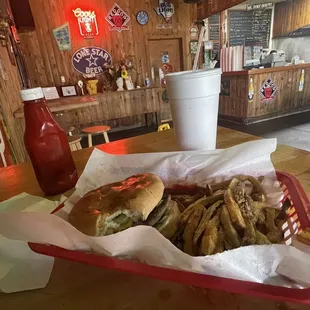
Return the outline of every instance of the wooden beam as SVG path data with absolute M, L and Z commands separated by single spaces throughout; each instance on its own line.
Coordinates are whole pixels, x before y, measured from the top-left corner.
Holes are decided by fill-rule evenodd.
M 245 2 L 245 0 L 220 0 L 222 1 L 216 0 L 205 0 L 199 4 L 197 8 L 198 12 L 198 19 L 203 19 L 215 14 L 219 13 L 225 10 L 241 3 Z

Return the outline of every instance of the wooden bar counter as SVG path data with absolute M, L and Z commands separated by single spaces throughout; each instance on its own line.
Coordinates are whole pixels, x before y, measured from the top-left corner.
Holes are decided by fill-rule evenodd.
M 223 73 L 222 78 L 222 92 L 220 98 L 219 114 L 221 119 L 231 120 L 239 123 L 248 124 L 265 120 L 302 112 L 310 110 L 310 63 L 303 64 L 262 69 L 257 69 Z M 276 88 L 273 100 L 265 101 L 261 93 L 263 86 L 268 79 L 272 81 Z M 251 78 L 253 83 L 254 97 L 249 96 L 251 82 Z M 301 79 L 304 71 L 304 81 L 303 88 L 300 90 Z

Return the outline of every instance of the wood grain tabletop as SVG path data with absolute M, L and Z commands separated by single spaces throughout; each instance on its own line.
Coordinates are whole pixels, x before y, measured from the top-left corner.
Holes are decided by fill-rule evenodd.
M 63 260 L 56 259 L 51 279 L 46 288 L 39 290 L 9 294 L 0 293 L 0 309 L 14 309 L 49 310 L 53 309 L 76 310 L 89 308 L 96 309 L 124 310 L 151 309 L 217 309 L 234 310 L 244 309 L 285 310 L 292 309 L 305 310 L 310 308 L 306 305 L 300 305 L 233 294 L 219 291 L 202 289 L 188 286 L 116 271 L 103 269 Z M 169 130 L 118 141 L 98 146 L 99 149 L 112 154 L 122 154 L 178 151 L 173 130 Z M 35 178 L 32 166 L 28 163 L 0 169 L 0 201 L 7 199 L 22 192 L 43 196 Z M 279 145 L 272 155 L 272 160 L 277 170 L 288 172 L 296 176 L 302 184 L 306 192 L 310 194 L 310 152 L 283 145 Z M 227 148 L 242 143 L 258 139 L 257 137 L 225 128 L 219 128 L 217 148 Z M 81 174 L 92 151 L 91 148 L 73 152 L 73 156 L 79 173 Z M 56 200 L 59 197 L 51 197 Z

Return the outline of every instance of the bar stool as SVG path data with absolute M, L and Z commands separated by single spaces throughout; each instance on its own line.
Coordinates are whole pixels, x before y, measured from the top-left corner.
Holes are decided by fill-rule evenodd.
M 80 142 L 82 138 L 77 136 L 68 136 L 68 140 L 71 151 L 74 151 L 82 149 L 81 143 Z
M 104 137 L 106 143 L 110 143 L 107 132 L 111 129 L 110 126 L 92 126 L 94 127 L 90 127 L 82 129 L 82 133 L 83 132 L 88 134 L 88 146 L 91 147 L 92 147 L 92 134 L 102 133 Z
M 165 124 L 163 124 L 158 127 L 158 131 L 163 131 L 171 129 L 169 124 L 167 123 Z

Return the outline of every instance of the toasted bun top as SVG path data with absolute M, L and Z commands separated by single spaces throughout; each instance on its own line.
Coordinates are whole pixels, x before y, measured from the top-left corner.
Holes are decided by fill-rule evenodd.
M 105 185 L 95 190 L 90 192 L 80 199 L 70 212 L 69 217 L 69 222 L 79 230 L 87 235 L 96 236 L 106 234 L 99 231 L 110 221 L 111 221 L 120 214 L 124 214 L 135 221 L 146 220 L 148 216 L 162 198 L 164 189 L 162 181 L 156 175 L 147 173 L 132 176 L 123 181 Z

